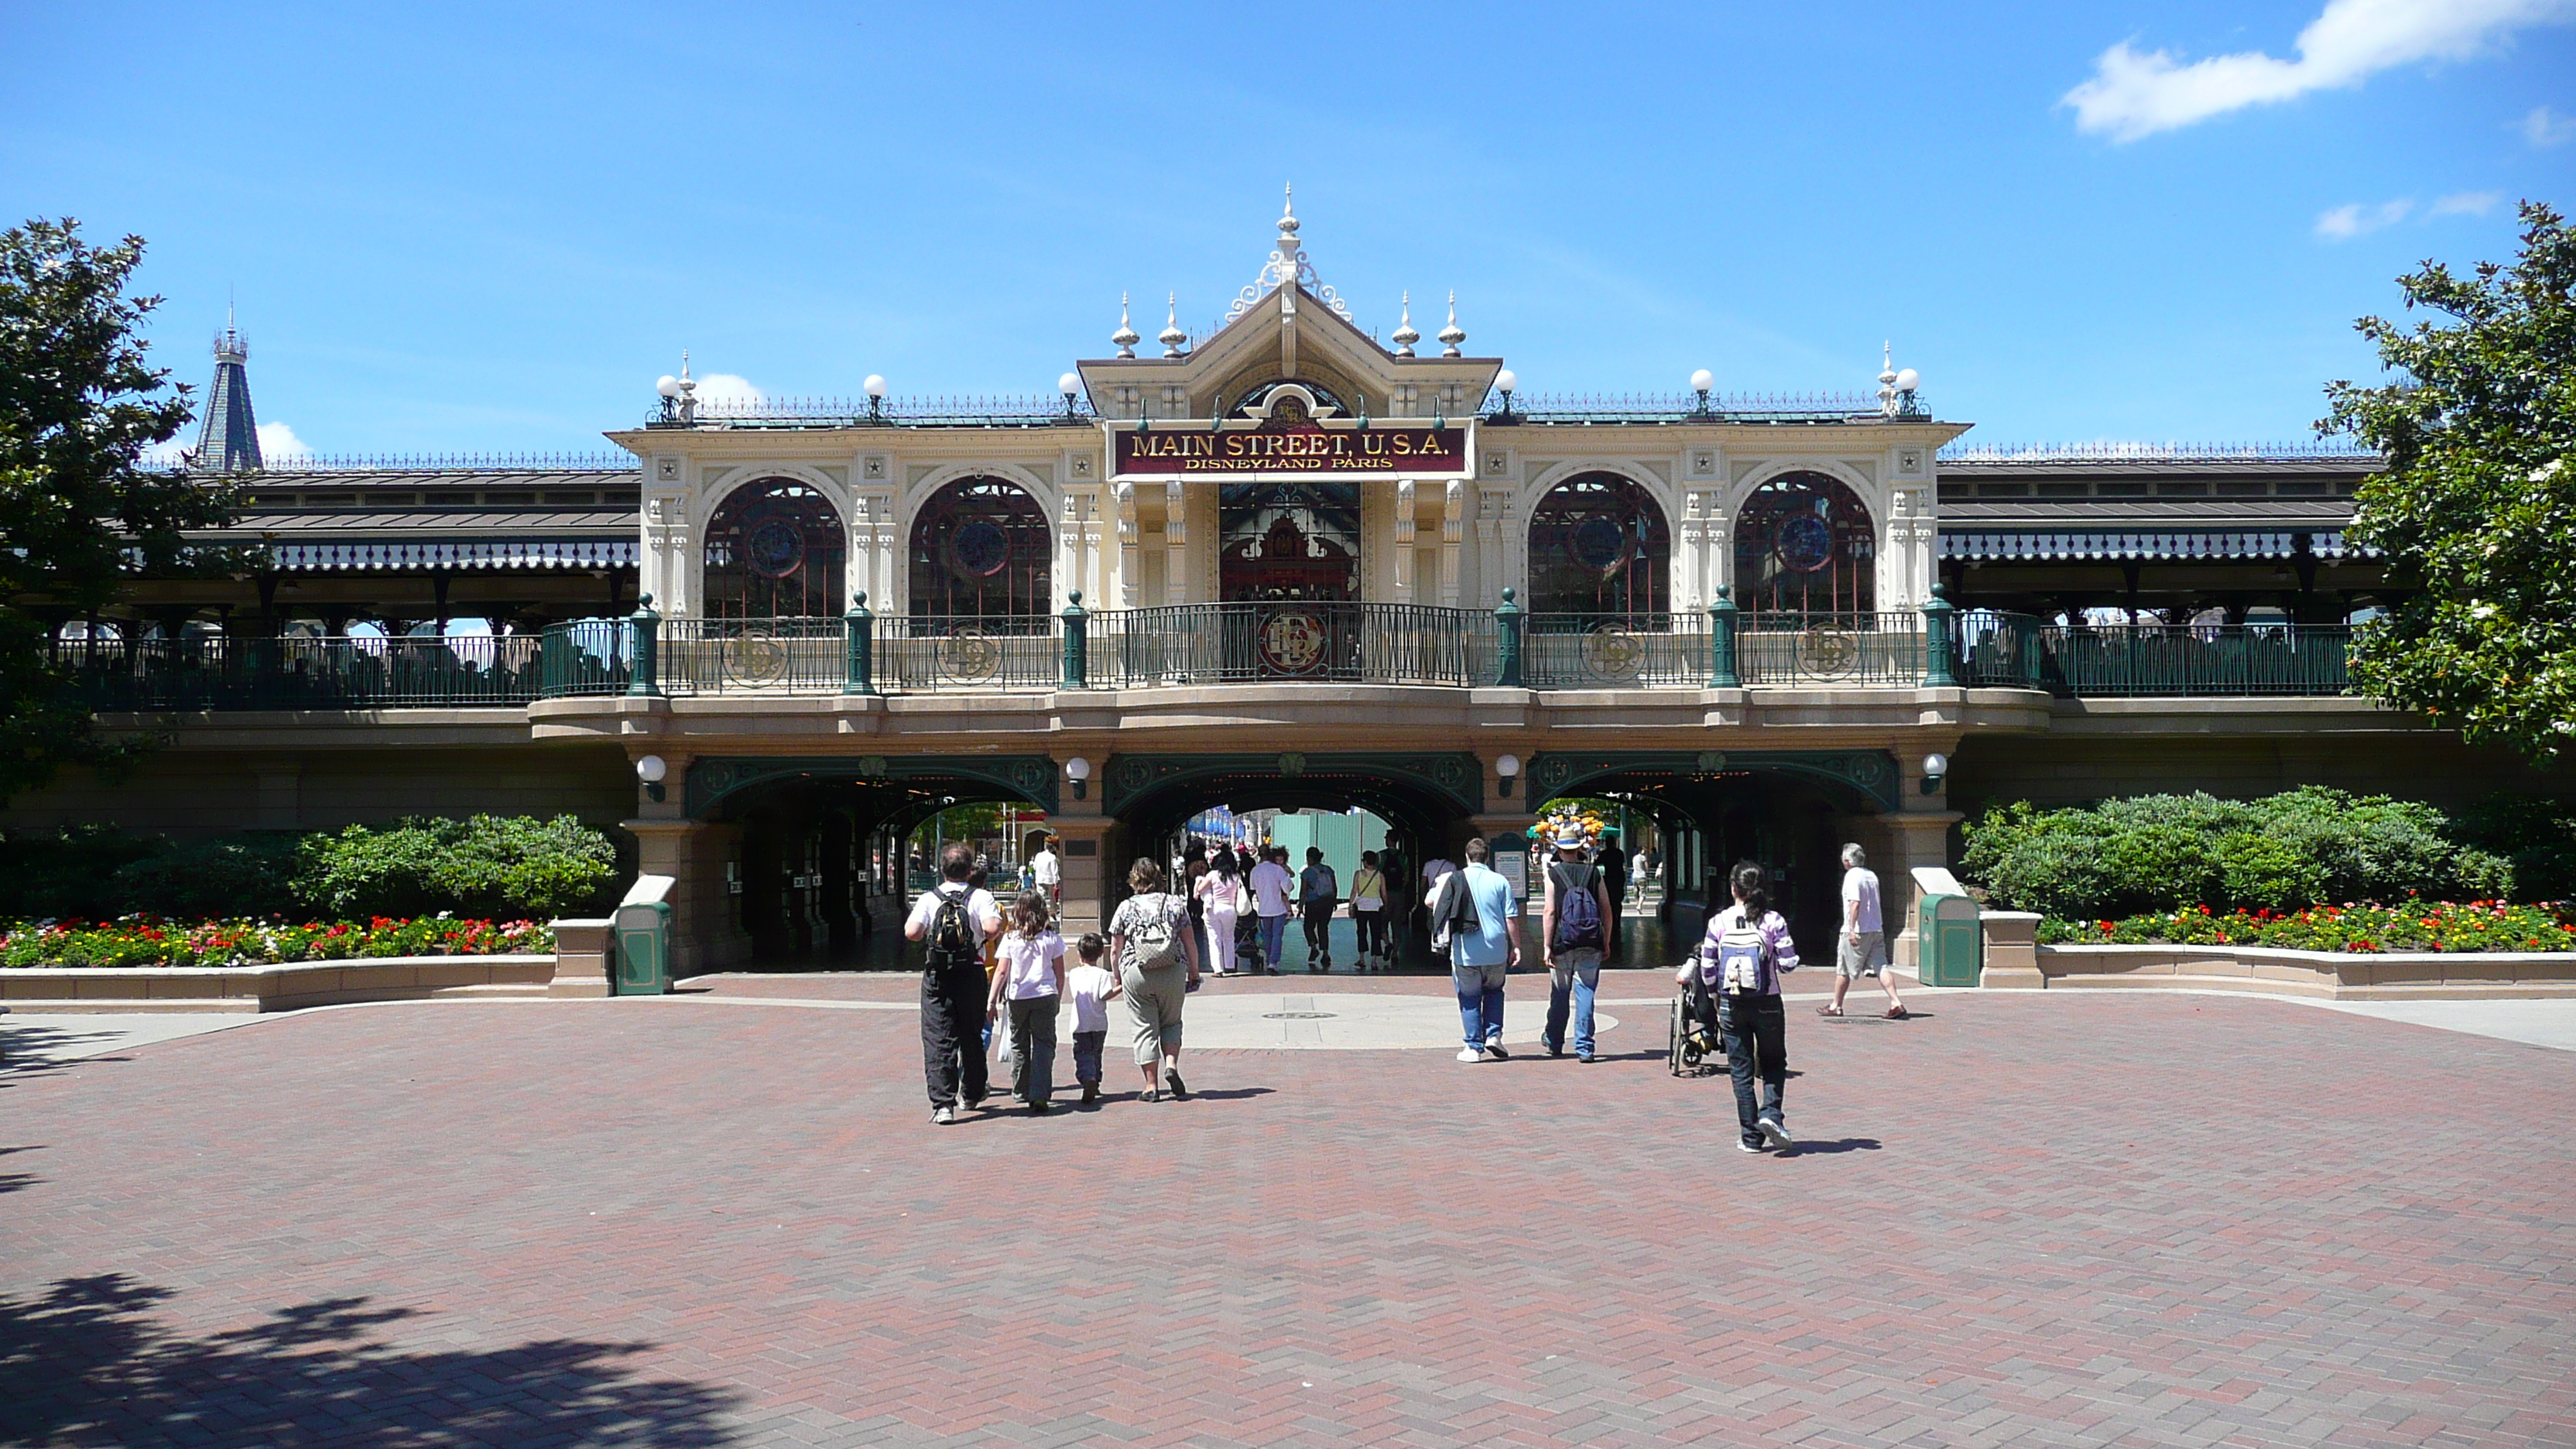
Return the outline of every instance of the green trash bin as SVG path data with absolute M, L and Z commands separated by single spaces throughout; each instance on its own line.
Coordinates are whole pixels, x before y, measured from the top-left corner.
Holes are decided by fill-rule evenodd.
M 665 897 L 675 881 L 667 876 L 641 876 L 613 915 L 617 951 L 617 960 L 613 983 L 613 995 L 650 995 L 667 993 L 671 985 L 669 949 L 673 909 Z
M 1924 986 L 1977 988 L 1982 975 L 1982 912 L 1947 869 L 1928 867 L 1913 870 L 1918 898 L 1917 974 Z

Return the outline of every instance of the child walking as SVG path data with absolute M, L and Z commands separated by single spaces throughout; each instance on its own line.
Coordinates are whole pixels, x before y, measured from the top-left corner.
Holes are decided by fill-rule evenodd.
M 1739 1148 L 1749 1153 L 1772 1149 L 1794 1151 L 1794 1140 L 1785 1124 L 1785 1020 L 1779 975 L 1796 970 L 1800 963 L 1786 921 L 1767 904 L 1767 874 L 1759 864 L 1743 861 L 1729 873 L 1733 905 L 1710 916 L 1702 944 L 1677 972 L 1677 981 L 1688 983 L 1698 976 L 1697 1000 L 1715 1003 L 1715 1026 L 1728 1059 L 1739 1116 Z M 1757 1106 L 1754 1082 L 1760 1076 L 1764 1100 Z
M 1083 934 L 1076 947 L 1081 963 L 1067 975 L 1075 1013 L 1073 1048 L 1077 1077 L 1082 1089 L 1081 1101 L 1086 1104 L 1098 1102 L 1101 1090 L 1103 1053 L 1107 1031 L 1106 1003 L 1120 995 L 1121 989 L 1117 976 L 1101 965 L 1107 946 L 1105 937 L 1096 932 Z
M 987 1015 L 998 1017 L 1007 1005 L 1014 1096 L 1026 1103 L 1033 1115 L 1045 1115 L 1051 1110 L 1052 1078 L 1059 1007 L 1065 986 L 1064 943 L 1052 924 L 1049 897 L 1042 889 L 1024 890 L 1013 903 L 1009 930 L 1000 938 Z

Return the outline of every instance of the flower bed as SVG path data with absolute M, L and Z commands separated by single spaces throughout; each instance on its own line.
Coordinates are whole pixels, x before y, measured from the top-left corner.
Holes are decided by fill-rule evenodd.
M 2036 939 L 2042 945 L 2242 945 L 2321 952 L 2576 952 L 2576 903 L 2510 904 L 2496 901 L 2406 902 L 2390 905 L 2351 903 L 2287 912 L 2260 910 L 2216 914 L 2205 906 L 2098 921 L 2043 920 Z
M 137 916 L 106 922 L 60 921 L 0 921 L 0 967 L 221 967 L 348 959 L 553 953 L 552 928 L 534 921 L 499 922 L 441 916 L 399 920 L 379 916 L 365 922 L 309 922 L 300 924 L 272 921 L 177 922 Z

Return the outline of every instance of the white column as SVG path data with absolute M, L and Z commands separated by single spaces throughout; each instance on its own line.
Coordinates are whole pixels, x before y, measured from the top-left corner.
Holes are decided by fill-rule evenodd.
M 1168 604 L 1186 603 L 1188 593 L 1186 499 L 1183 482 L 1176 477 L 1167 481 L 1165 489 L 1165 557 L 1163 603 Z

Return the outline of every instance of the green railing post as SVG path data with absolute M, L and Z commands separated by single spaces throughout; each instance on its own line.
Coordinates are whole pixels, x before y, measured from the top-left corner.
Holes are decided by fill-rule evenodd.
M 1059 613 L 1063 632 L 1061 688 L 1071 690 L 1087 689 L 1087 614 L 1081 603 L 1081 590 L 1069 590 L 1067 606 Z
M 1522 687 L 1524 682 L 1522 650 L 1524 614 L 1516 602 L 1516 590 L 1509 585 L 1502 589 L 1502 601 L 1496 609 L 1498 684 L 1503 687 Z
M 1710 688 L 1741 688 L 1741 681 L 1737 661 L 1737 643 L 1740 609 L 1730 597 L 1731 589 L 1727 586 L 1720 586 L 1708 611 L 1710 618 Z
M 844 692 L 853 695 L 869 695 L 877 692 L 873 684 L 873 613 L 866 607 L 867 593 L 862 590 L 855 592 L 853 604 L 844 616 L 846 658 Z
M 1926 650 L 1922 686 L 1929 688 L 1956 688 L 1959 683 L 1955 665 L 1953 625 L 1956 608 L 1946 599 L 1944 586 L 1935 583 L 1930 597 L 1922 607 Z
M 652 596 L 648 593 L 638 595 L 638 607 L 629 620 L 633 633 L 633 660 L 628 693 L 633 696 L 653 696 L 662 693 L 658 683 L 658 656 L 660 615 L 652 609 Z

